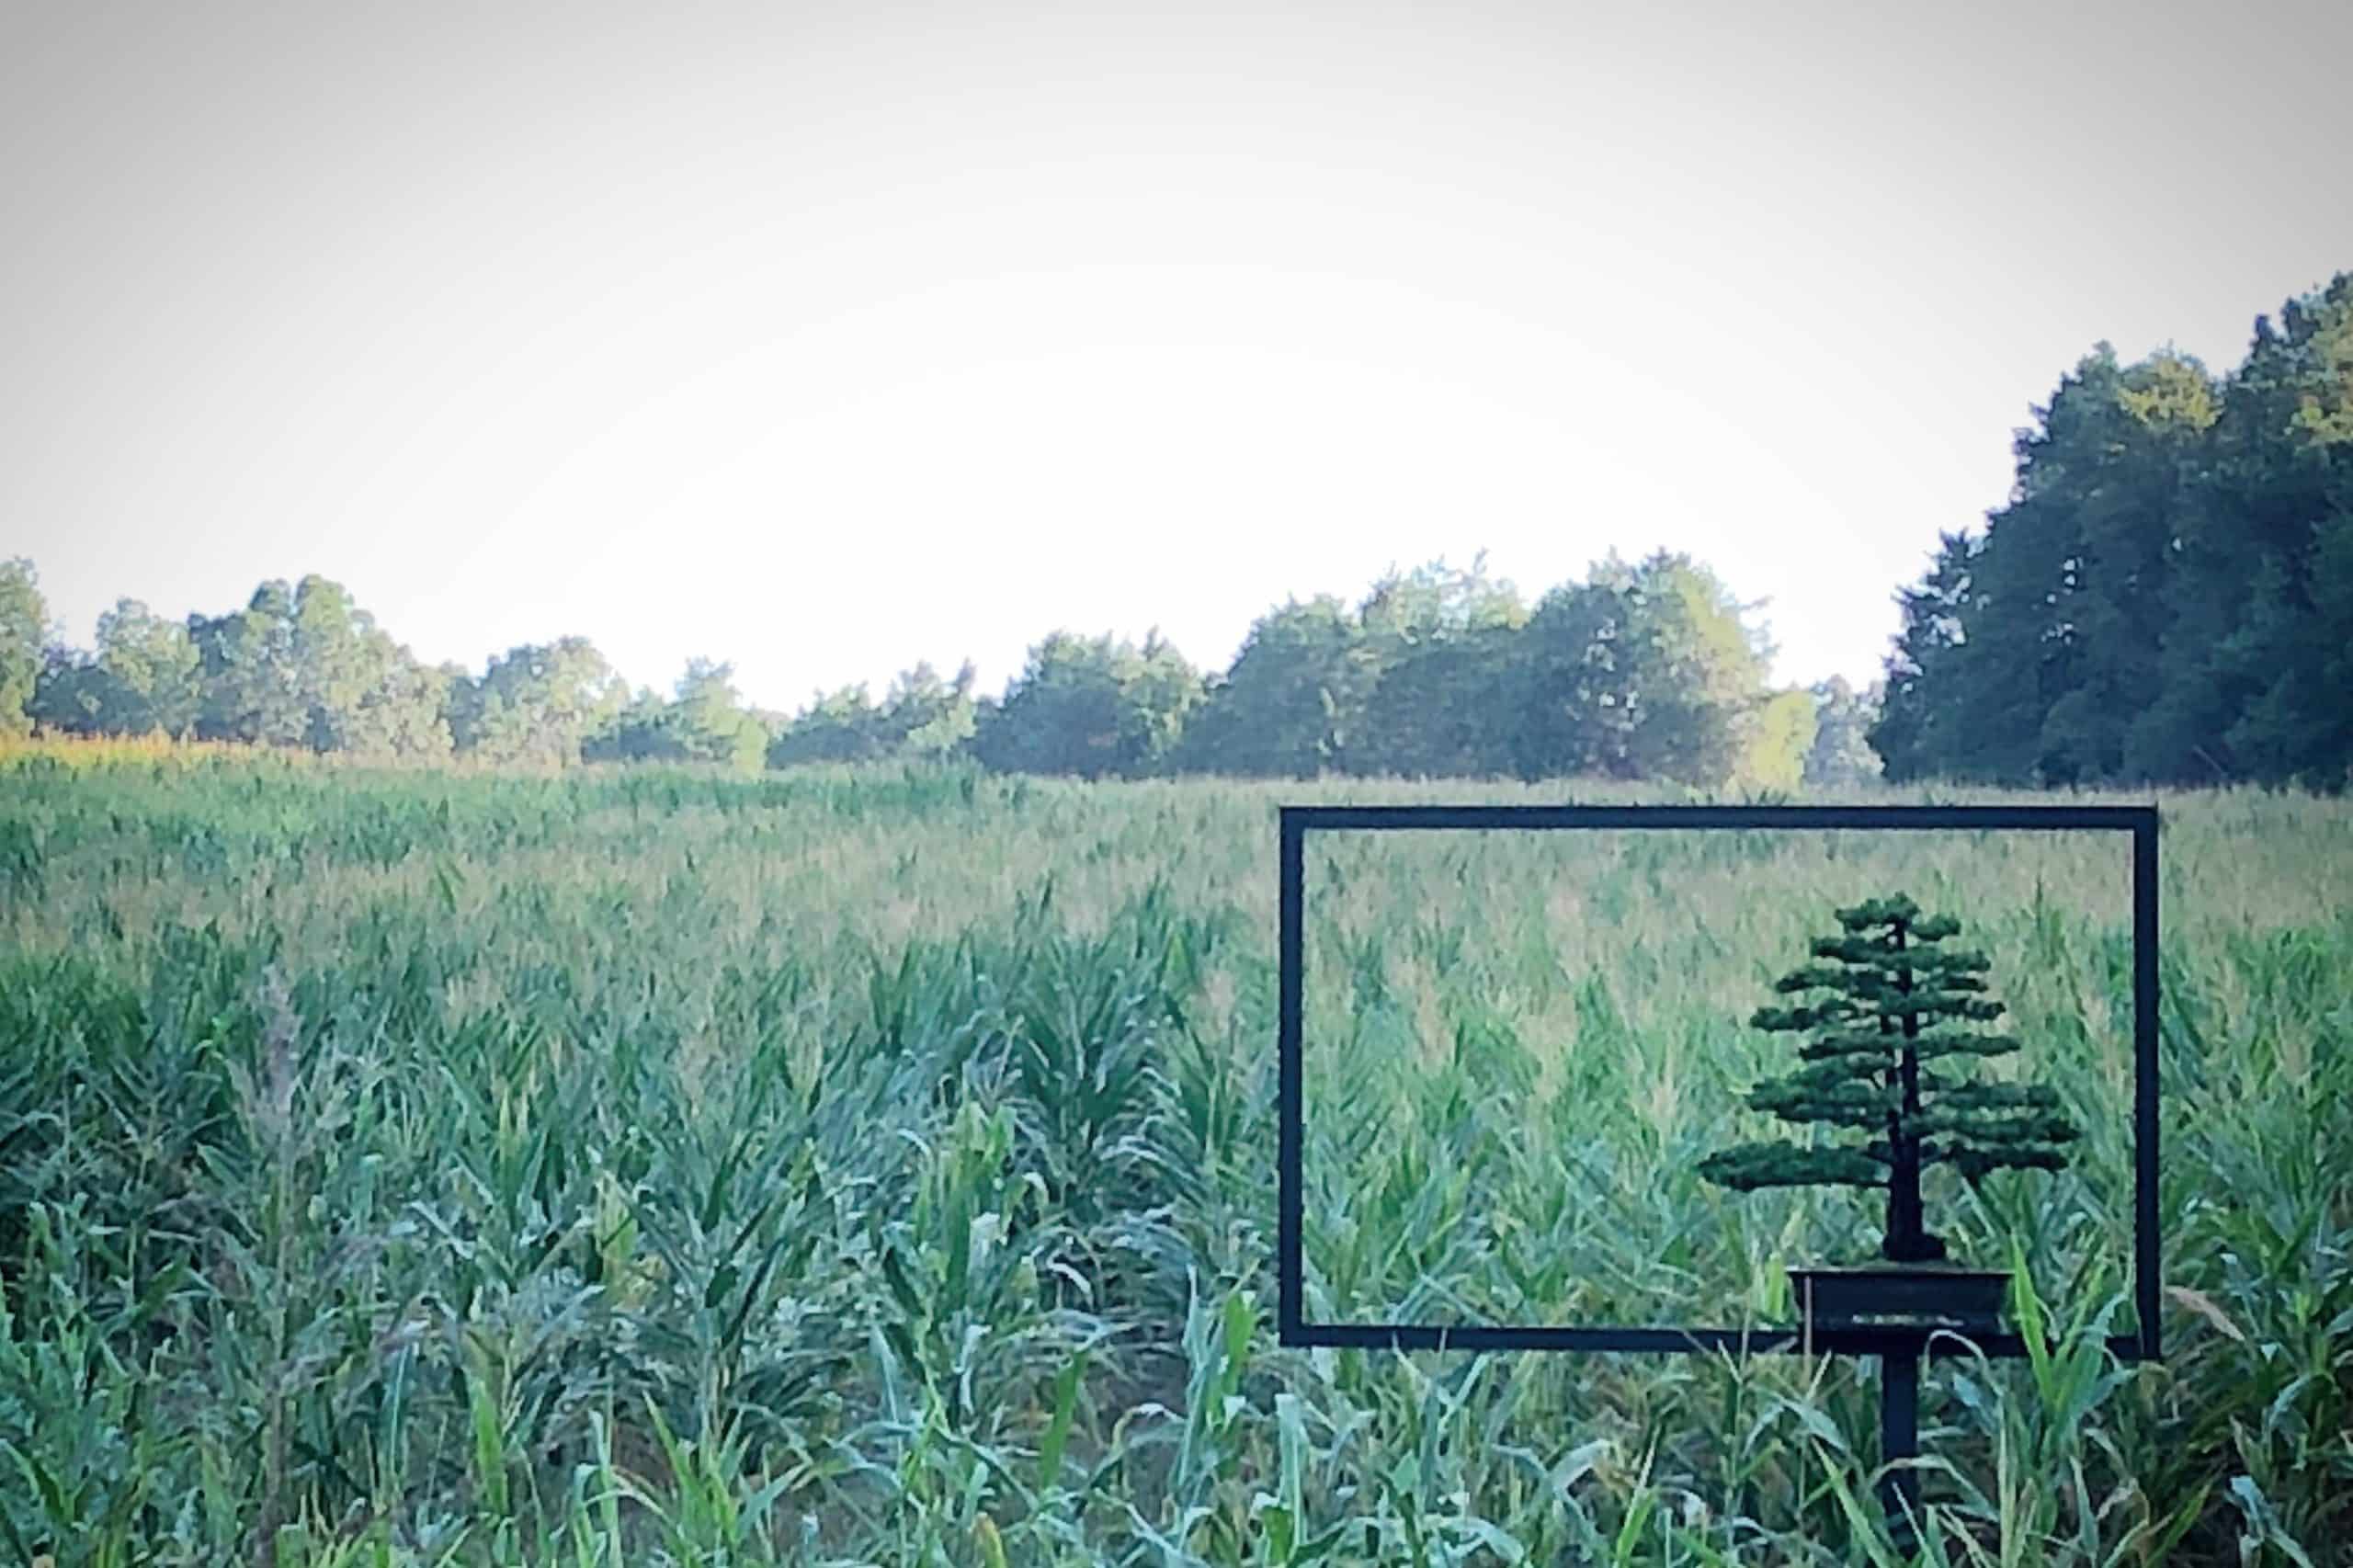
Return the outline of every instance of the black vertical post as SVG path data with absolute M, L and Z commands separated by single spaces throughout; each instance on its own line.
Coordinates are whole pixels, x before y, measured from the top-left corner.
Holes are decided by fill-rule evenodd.
M 1279 1058 L 1278 1331 L 1279 1343 L 1289 1346 L 1304 1342 L 1302 1214 L 1303 1070 L 1302 1065 L 1304 820 L 1290 807 L 1282 807 L 1279 815 Z
M 1900 1467 L 1887 1471 L 1880 1485 L 1880 1498 L 1891 1536 L 1899 1549 L 1909 1551 L 1915 1541 L 1914 1523 L 1919 1509 L 1918 1472 L 1909 1464 L 1918 1454 L 1918 1351 L 1907 1350 L 1881 1356 L 1881 1463 Z

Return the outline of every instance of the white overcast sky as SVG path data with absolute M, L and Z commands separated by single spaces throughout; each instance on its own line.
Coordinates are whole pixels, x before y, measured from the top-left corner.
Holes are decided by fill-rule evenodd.
M 1047 630 L 1164 631 L 1199 665 L 1222 668 L 1256 615 L 1290 594 L 1358 594 L 1383 567 L 1478 551 L 1533 596 L 1609 551 L 1687 549 L 1768 608 L 1783 680 L 1871 676 L 1938 530 L 1974 525 L 2008 490 L 2011 432 L 2097 339 L 2133 358 L 2169 341 L 2222 369 L 2240 359 L 2255 317 L 2353 264 L 2353 209 L 2342 171 L 2353 4 L 1678 4 L 1098 3 L 438 4 L 0 0 L 0 555 L 28 554 L 70 639 L 126 594 L 172 615 L 234 607 L 265 577 L 335 576 L 420 656 L 471 665 L 517 642 L 586 633 L 637 683 L 668 687 L 690 654 L 731 659 L 755 700 L 797 708 L 813 690 L 972 655 L 994 690 Z

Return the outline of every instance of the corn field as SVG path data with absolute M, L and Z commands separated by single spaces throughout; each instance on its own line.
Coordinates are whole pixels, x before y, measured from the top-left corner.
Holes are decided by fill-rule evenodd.
M 1866 1364 L 1805 1357 L 1484 1356 L 1282 1349 L 1274 1337 L 1275 810 L 1282 801 L 1640 800 L 1638 792 L 1470 785 L 1056 784 L 940 767 L 727 777 L 660 768 L 534 776 L 383 771 L 137 746 L 18 750 L 0 766 L 0 1561 L 30 1564 L 1068 1565 L 1896 1563 L 1873 1500 L 1876 1390 Z M 1789 1322 L 1786 1269 L 1873 1245 L 1870 1205 L 1836 1191 L 1732 1196 L 1692 1175 L 1710 1150 L 1763 1129 L 1739 1096 L 1786 1048 L 1742 1026 L 1836 904 L 1901 889 L 1964 920 L 2026 1044 L 2017 1070 L 2059 1086 L 2086 1131 L 2075 1165 L 1932 1195 L 1971 1260 L 2020 1270 L 2028 1360 L 1940 1359 L 1924 1386 L 1923 1562 L 2353 1564 L 2353 802 L 2218 792 L 2162 797 L 2165 1363 L 2120 1367 L 2101 1347 L 2130 1326 L 2130 927 L 2122 841 L 1890 843 L 1890 835 L 1391 835 L 1317 844 L 1309 866 L 1306 1276 L 1313 1315 L 1337 1321 Z

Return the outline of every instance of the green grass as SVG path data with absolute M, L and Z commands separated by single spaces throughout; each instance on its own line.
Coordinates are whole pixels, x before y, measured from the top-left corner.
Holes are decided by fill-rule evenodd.
M 1122 1564 L 1892 1562 L 1871 1508 L 1873 1387 L 1852 1361 L 1294 1353 L 1272 1340 L 1273 808 L 1284 800 L 1563 799 L 1562 790 L 1152 783 L 1097 788 L 901 769 L 734 778 L 665 770 L 547 778 L 372 773 L 219 756 L 126 752 L 0 758 L 0 1562 Z M 1835 1193 L 1736 1198 L 1697 1184 L 1689 1165 L 1745 1124 L 1734 1099 L 1781 1046 L 1739 1025 L 1833 903 L 1898 884 L 1972 922 L 2031 1042 L 2022 1069 L 2058 1084 L 2094 1131 L 2078 1168 L 1944 1195 L 1972 1260 L 2026 1262 L 2034 1361 L 1941 1364 L 1927 1386 L 1928 1561 L 1951 1563 L 2353 1562 L 2353 805 L 2236 792 L 2164 799 L 2165 1364 L 2119 1369 L 2098 1344 L 2128 1324 L 2120 846 L 1587 840 L 1336 843 L 1311 861 L 1308 1281 L 1331 1316 L 1774 1319 L 1779 1267 L 1870 1245 L 1869 1210 Z

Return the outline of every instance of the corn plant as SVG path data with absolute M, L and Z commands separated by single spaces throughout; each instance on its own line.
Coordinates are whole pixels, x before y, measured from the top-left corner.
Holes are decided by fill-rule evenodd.
M 1273 1342 L 1273 808 L 1282 800 L 1556 799 L 1511 786 L 1162 782 L 1085 787 L 939 768 L 815 768 L 749 779 L 677 767 L 525 775 L 392 772 L 152 745 L 0 756 L 0 1562 L 314 1568 L 926 1563 L 1040 1568 L 1349 1563 L 1836 1564 L 1893 1562 L 1868 1461 L 1844 1448 L 1873 1394 L 1847 1364 L 1796 1356 L 1575 1358 L 1284 1350 Z M 1967 915 L 2042 1081 L 2086 1113 L 2066 1169 L 1951 1195 L 1939 1227 L 2015 1271 L 2029 1360 L 1938 1359 L 1922 1406 L 1940 1477 L 1917 1538 L 1919 1562 L 2026 1568 L 2353 1562 L 2353 919 L 2342 914 L 2353 804 L 2222 792 L 2165 800 L 2165 1364 L 2120 1368 L 2102 1345 L 2126 1320 L 2117 1039 L 2131 996 L 2120 877 L 2069 845 L 1890 846 L 1859 837 L 1346 848 L 1311 869 L 1307 1290 L 1317 1315 L 1635 1323 L 1702 1306 L 1733 1324 L 1789 1321 L 1784 1259 L 1848 1244 L 1854 1214 L 1802 1188 L 1731 1199 L 1696 1174 L 1764 1060 L 1721 1027 L 1859 879 Z

